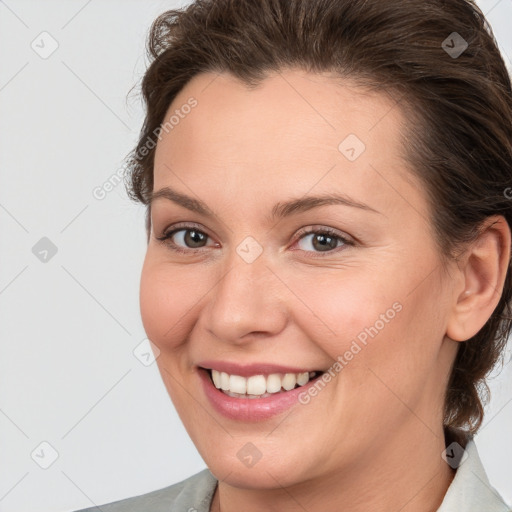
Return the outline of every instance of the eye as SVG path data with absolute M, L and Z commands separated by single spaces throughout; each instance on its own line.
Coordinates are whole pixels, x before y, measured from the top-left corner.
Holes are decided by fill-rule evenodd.
M 343 246 L 354 245 L 354 242 L 332 228 L 326 228 L 310 227 L 303 230 L 298 233 L 299 238 L 296 244 L 301 251 L 312 253 L 332 253 L 344 248 Z M 184 226 L 173 226 L 161 236 L 155 238 L 159 241 L 163 243 L 173 251 L 181 253 L 191 253 L 198 252 L 209 245 L 207 243 L 210 237 L 196 225 L 186 225 Z M 219 244 L 215 243 L 209 246 L 219 247 Z
M 208 235 L 193 225 L 187 225 L 166 231 L 162 236 L 156 238 L 167 245 L 173 250 L 184 253 L 188 253 L 193 252 L 207 246 Z
M 173 235 L 178 245 L 183 245 L 189 248 L 193 249 L 203 247 L 205 244 L 207 239 L 207 235 L 196 229 L 182 229 L 174 232 Z
M 347 245 L 354 245 L 354 243 L 338 232 L 330 228 L 316 228 L 308 228 L 300 233 L 300 238 L 297 243 L 299 249 L 308 252 L 338 252 L 335 250 Z

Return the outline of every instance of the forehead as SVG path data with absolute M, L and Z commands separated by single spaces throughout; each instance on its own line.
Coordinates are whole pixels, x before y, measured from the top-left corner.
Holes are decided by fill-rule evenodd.
M 164 123 L 172 118 L 172 129 L 163 132 L 156 149 L 154 173 L 154 190 L 171 184 L 175 188 L 199 187 L 210 192 L 221 191 L 249 202 L 260 193 L 262 197 L 274 195 L 278 198 L 280 189 L 293 187 L 295 192 L 305 194 L 314 187 L 316 193 L 338 188 L 369 202 L 377 187 L 380 195 L 372 199 L 373 204 L 381 202 L 389 203 L 397 199 L 397 179 L 409 174 L 402 153 L 402 136 L 405 125 L 403 113 L 392 98 L 385 93 L 371 92 L 351 82 L 296 70 L 289 70 L 270 75 L 252 89 L 229 74 L 202 73 L 193 78 L 177 96 L 166 113 Z
M 278 144 L 285 143 L 288 149 L 295 144 L 297 153 L 304 144 L 322 148 L 337 153 L 341 142 L 350 134 L 356 135 L 370 150 L 381 134 L 386 134 L 387 143 L 398 142 L 399 129 L 403 119 L 400 110 L 393 99 L 385 93 L 372 92 L 346 80 L 297 70 L 290 70 L 270 75 L 254 87 L 249 87 L 229 74 L 204 73 L 196 76 L 183 88 L 168 109 L 164 120 L 171 120 L 172 128 L 160 147 L 193 145 L 211 153 L 217 148 L 222 148 L 221 156 L 226 156 L 227 138 L 241 144 L 240 151 L 256 151 L 263 148 L 272 149 Z M 192 110 L 187 105 L 193 99 L 197 104 Z M 391 149 L 399 150 L 395 143 Z M 232 154 L 238 153 L 233 146 Z

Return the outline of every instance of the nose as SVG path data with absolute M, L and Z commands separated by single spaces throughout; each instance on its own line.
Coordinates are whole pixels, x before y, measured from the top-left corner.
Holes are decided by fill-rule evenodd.
M 264 254 L 251 263 L 245 262 L 236 255 L 231 260 L 230 265 L 209 295 L 210 299 L 208 303 L 202 311 L 202 317 L 203 324 L 210 334 L 221 341 L 237 345 L 246 344 L 254 340 L 278 335 L 285 327 L 287 320 L 284 285 L 267 265 Z

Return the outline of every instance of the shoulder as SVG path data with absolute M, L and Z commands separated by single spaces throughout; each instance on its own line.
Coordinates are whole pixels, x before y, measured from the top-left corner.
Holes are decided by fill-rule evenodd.
M 103 505 L 80 510 L 75 512 L 198 512 L 208 512 L 217 483 L 215 477 L 206 469 L 176 484 L 141 495 L 124 499 Z

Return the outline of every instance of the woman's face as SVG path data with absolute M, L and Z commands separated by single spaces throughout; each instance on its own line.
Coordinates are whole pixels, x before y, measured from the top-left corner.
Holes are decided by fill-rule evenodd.
M 455 286 L 442 268 L 433 237 L 425 193 L 400 155 L 401 110 L 389 97 L 336 83 L 324 76 L 290 70 L 267 78 L 253 91 L 226 74 L 203 74 L 195 77 L 181 92 L 169 109 L 155 155 L 152 230 L 141 280 L 141 310 L 147 336 L 161 350 L 157 361 L 164 382 L 187 431 L 214 475 L 232 485 L 256 488 L 288 486 L 349 471 L 348 475 L 378 467 L 380 458 L 403 467 L 403 442 L 415 447 L 441 445 L 443 395 L 457 344 L 445 336 Z M 218 384 L 239 395 L 229 395 L 211 383 L 212 369 Z

